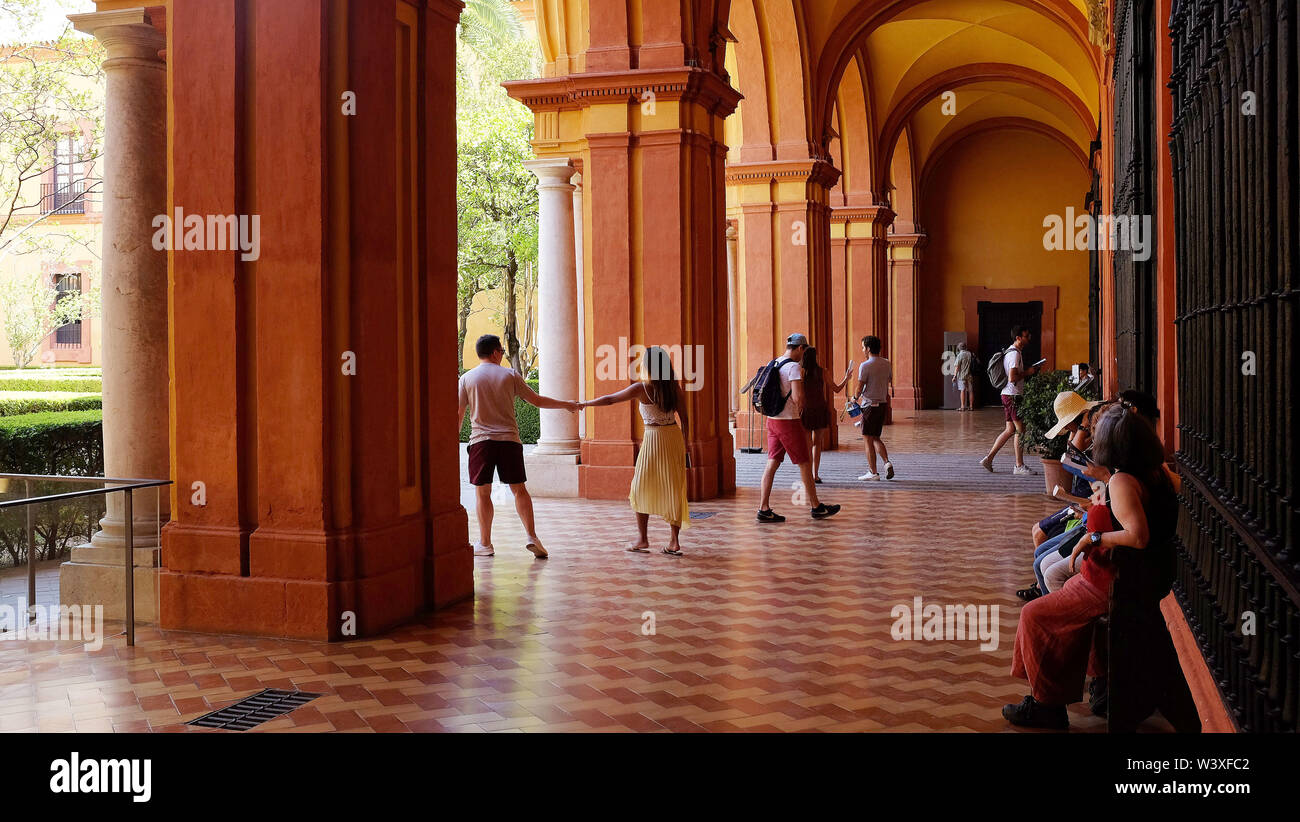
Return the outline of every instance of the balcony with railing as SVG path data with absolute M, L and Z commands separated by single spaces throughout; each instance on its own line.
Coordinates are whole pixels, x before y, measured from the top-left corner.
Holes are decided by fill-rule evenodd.
M 45 183 L 41 184 L 41 196 L 39 208 L 41 215 L 56 214 L 85 214 L 87 210 L 86 206 L 97 190 L 98 181 L 81 179 L 61 184 Z

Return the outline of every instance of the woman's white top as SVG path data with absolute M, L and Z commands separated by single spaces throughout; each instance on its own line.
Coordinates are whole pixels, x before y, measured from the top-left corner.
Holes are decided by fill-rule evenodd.
M 640 402 L 639 406 L 644 424 L 659 426 L 675 424 L 675 413 L 662 411 L 657 404 L 652 403 Z

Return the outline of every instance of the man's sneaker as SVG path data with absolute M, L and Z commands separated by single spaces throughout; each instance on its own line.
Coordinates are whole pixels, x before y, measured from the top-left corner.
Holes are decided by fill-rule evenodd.
M 815 508 L 811 509 L 811 516 L 815 519 L 824 519 L 832 516 L 840 511 L 841 506 L 836 504 L 827 504 L 823 503 Z
M 1069 725 L 1066 707 L 1062 705 L 1051 706 L 1038 702 L 1030 694 L 1020 704 L 1006 704 L 1001 711 L 1005 719 L 1017 726 L 1058 730 L 1067 730 Z
M 877 473 L 873 473 L 869 471 L 865 474 L 858 477 L 857 479 L 861 481 L 876 481 L 880 480 L 880 475 Z
M 543 559 L 548 558 L 548 553 L 541 543 L 539 539 L 534 536 L 526 540 L 525 548 L 532 553 L 536 558 Z
M 1038 474 L 1035 470 L 1024 465 L 1016 466 L 1013 473 L 1018 476 L 1028 476 Z
M 980 461 L 980 465 L 985 468 L 988 472 L 992 473 L 994 472 L 992 460 L 992 457 L 987 456 Z
M 473 556 L 494 556 L 494 550 L 493 546 L 475 542 L 473 545 Z
M 885 464 L 886 473 L 885 474 L 885 480 L 892 480 L 895 475 L 894 468 L 891 462 L 887 461 Z
M 778 523 L 786 521 L 785 517 L 776 513 L 770 509 L 764 509 L 757 512 L 757 521 L 767 523 Z

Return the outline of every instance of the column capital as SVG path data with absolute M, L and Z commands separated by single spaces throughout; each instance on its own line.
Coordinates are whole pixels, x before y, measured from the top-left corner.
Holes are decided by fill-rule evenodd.
M 524 161 L 523 165 L 537 177 L 539 182 L 539 189 L 558 189 L 571 190 L 573 186 L 571 180 L 575 174 L 575 170 L 569 159 L 562 158 L 541 158 Z
M 114 60 L 135 59 L 163 66 L 159 52 L 166 48 L 166 34 L 155 26 L 149 9 L 138 7 L 106 11 L 67 15 L 76 30 L 93 36 L 104 45 L 107 55 L 104 65 L 105 71 L 114 68 Z

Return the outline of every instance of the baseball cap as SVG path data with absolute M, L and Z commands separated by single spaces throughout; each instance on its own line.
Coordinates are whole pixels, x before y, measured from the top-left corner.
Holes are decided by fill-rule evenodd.
M 804 346 L 808 346 L 809 344 L 807 337 L 801 333 L 794 333 L 788 336 L 787 341 L 787 347 Z

